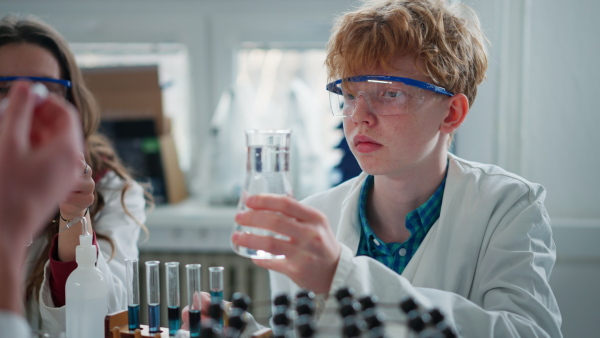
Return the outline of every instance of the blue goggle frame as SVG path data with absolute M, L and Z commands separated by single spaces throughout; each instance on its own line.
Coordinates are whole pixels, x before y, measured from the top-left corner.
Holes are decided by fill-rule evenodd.
M 71 85 L 71 81 L 67 80 L 43 77 L 21 76 L 11 76 L 7 77 L 0 77 L 0 81 L 6 81 L 25 80 L 29 80 L 35 82 L 48 82 L 57 83 L 67 88 L 71 88 L 72 84 Z
M 409 78 L 389 76 L 379 75 L 364 75 L 362 76 L 349 77 L 345 79 L 339 79 L 330 83 L 326 85 L 326 90 L 339 95 L 343 95 L 342 91 L 339 85 L 344 81 L 357 82 L 361 82 L 373 80 L 402 82 L 404 84 L 441 94 L 451 96 L 455 95 L 444 88 L 428 83 L 421 81 L 416 80 Z

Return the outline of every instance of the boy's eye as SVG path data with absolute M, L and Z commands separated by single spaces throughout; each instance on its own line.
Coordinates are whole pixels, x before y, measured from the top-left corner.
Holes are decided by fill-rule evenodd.
M 384 93 L 383 97 L 388 98 L 399 98 L 407 95 L 402 91 L 396 90 L 389 90 Z

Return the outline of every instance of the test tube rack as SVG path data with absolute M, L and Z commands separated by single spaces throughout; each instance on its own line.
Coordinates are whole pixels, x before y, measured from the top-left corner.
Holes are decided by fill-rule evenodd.
M 126 309 L 125 311 L 117 312 L 110 314 L 105 317 L 105 338 L 169 338 L 169 328 L 161 327 L 161 332 L 153 334 L 149 332 L 149 326 L 142 324 L 140 329 L 137 329 L 133 332 L 128 329 L 128 312 Z M 269 328 L 265 328 L 254 333 L 251 337 L 254 338 L 272 338 L 272 330 Z M 225 324 L 227 325 L 228 318 L 226 313 L 224 313 Z
M 105 338 L 169 338 L 169 328 L 160 327 L 161 333 L 150 333 L 148 325 L 141 325 L 141 328 L 131 332 L 128 327 L 128 312 L 126 309 L 125 311 L 117 312 L 110 314 L 105 317 Z

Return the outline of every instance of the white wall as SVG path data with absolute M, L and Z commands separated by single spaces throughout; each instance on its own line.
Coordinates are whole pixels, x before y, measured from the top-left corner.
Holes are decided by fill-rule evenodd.
M 552 217 L 568 219 L 600 219 L 600 210 L 597 199 L 600 188 L 596 167 L 600 164 L 596 148 L 600 143 L 600 135 L 594 128 L 600 124 L 596 96 L 600 88 L 600 68 L 596 57 L 600 51 L 600 41 L 595 34 L 600 31 L 600 24 L 596 17 L 600 10 L 600 2 L 589 0 L 564 1 L 554 0 L 465 0 L 480 12 L 483 28 L 491 41 L 490 71 L 467 123 L 464 135 L 457 145 L 463 156 L 496 163 L 533 181 L 542 183 L 548 190 L 547 207 Z M 476 139 L 483 139 L 483 151 L 471 143 Z M 473 118 L 479 114 L 488 116 L 489 120 L 478 116 L 477 127 Z
M 550 280 L 563 316 L 562 331 L 566 337 L 597 337 L 597 323 L 600 318 L 597 306 L 600 302 L 600 246 L 596 243 L 600 238 L 600 181 L 598 177 L 600 135 L 596 130 L 600 120 L 596 97 L 600 91 L 598 57 L 600 41 L 597 37 L 600 27 L 597 15 L 600 11 L 600 2 L 591 0 L 560 1 L 556 0 L 469 0 L 464 2 L 472 5 L 480 14 L 485 33 L 491 41 L 490 56 L 490 71 L 463 131 L 459 134 L 457 148 L 459 156 L 498 164 L 546 187 L 547 191 L 546 206 L 551 217 L 557 246 L 557 262 Z
M 554 222 L 558 259 L 552 283 L 560 303 L 564 319 L 563 331 L 566 337 L 592 337 L 600 294 L 594 287 L 600 283 L 600 248 L 591 238 L 600 240 L 600 181 L 598 177 L 600 134 L 596 130 L 600 123 L 600 113 L 596 107 L 600 89 L 597 56 L 600 51 L 600 40 L 596 36 L 600 29 L 600 1 L 588 0 L 561 1 L 557 0 L 463 0 L 479 12 L 484 30 L 491 42 L 488 78 L 480 87 L 479 94 L 471 113 L 457 137 L 457 153 L 467 159 L 498 164 L 548 188 L 547 207 Z M 189 46 L 192 76 L 194 145 L 199 149 L 206 136 L 207 126 L 220 94 L 233 81 L 232 58 L 234 50 L 241 41 L 293 41 L 299 43 L 326 43 L 332 16 L 351 7 L 353 0 L 271 0 L 137 1 L 82 1 L 2 0 L 0 4 L 0 15 L 15 12 L 36 14 L 55 27 L 71 42 L 178 42 Z

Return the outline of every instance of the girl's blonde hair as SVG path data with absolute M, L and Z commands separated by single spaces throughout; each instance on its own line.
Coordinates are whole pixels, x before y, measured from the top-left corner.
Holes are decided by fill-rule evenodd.
M 415 63 L 420 72 L 433 80 L 433 83 L 455 93 L 463 93 L 468 97 L 470 106 L 474 102 L 477 92 L 477 87 L 485 77 L 488 61 L 485 45 L 487 41 L 480 28 L 479 20 L 473 10 L 462 4 L 450 4 L 444 0 L 368 0 L 359 9 L 344 14 L 336 19 L 327 48 L 326 64 L 330 80 L 368 74 L 358 74 L 362 70 L 377 67 L 393 70 L 390 62 L 395 56 L 415 55 Z

